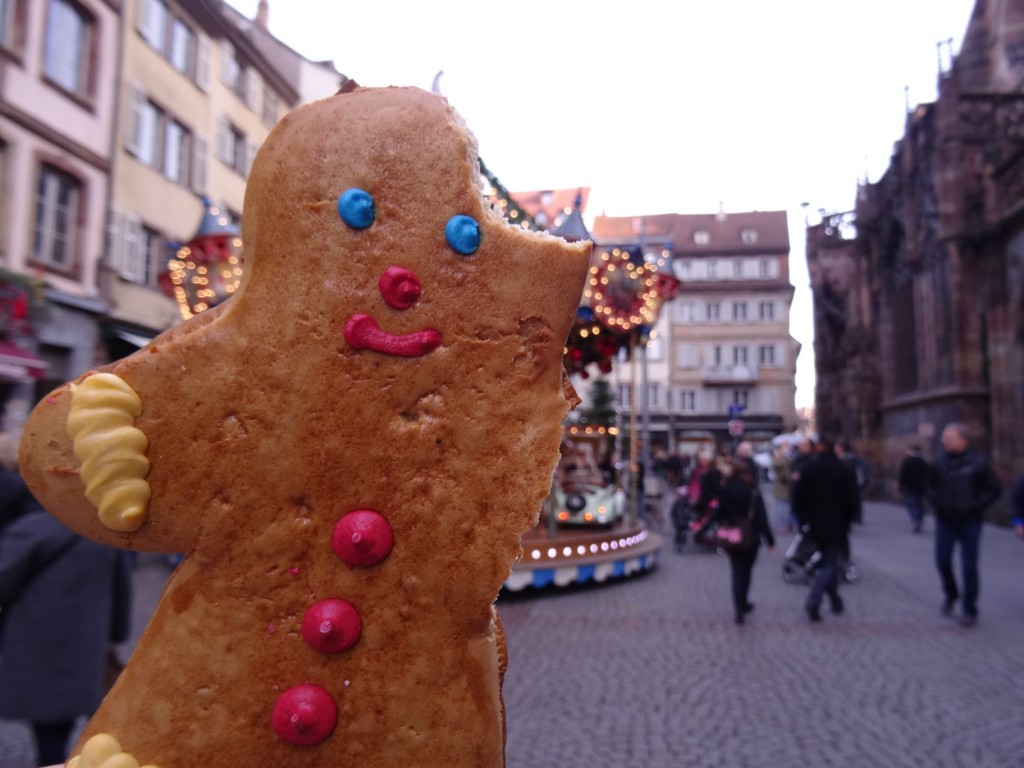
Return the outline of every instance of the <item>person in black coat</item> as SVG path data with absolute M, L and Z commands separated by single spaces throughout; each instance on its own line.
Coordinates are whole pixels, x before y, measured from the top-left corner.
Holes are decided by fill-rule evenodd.
M 819 569 L 813 582 L 805 604 L 805 610 L 811 621 L 821 621 L 820 604 L 824 594 L 828 594 L 833 613 L 842 613 L 844 605 L 838 591 L 838 563 L 849 550 L 849 533 L 852 522 L 857 516 L 860 505 L 859 490 L 855 470 L 849 463 L 841 460 L 835 453 L 833 439 L 824 436 L 819 439 L 817 459 L 807 464 L 793 488 L 793 504 L 795 516 L 808 528 L 807 533 L 822 554 Z
M 749 600 L 752 572 L 762 540 L 772 549 L 775 541 L 768 519 L 763 499 L 758 489 L 757 472 L 744 458 L 737 458 L 731 461 L 720 462 L 721 481 L 718 492 L 718 507 L 715 517 L 715 522 L 728 525 L 737 525 L 749 519 L 753 534 L 751 545 L 746 549 L 728 551 L 735 622 L 742 625 L 754 606 Z
M 926 494 L 936 517 L 936 563 L 945 597 L 941 610 L 944 615 L 950 615 L 960 595 L 952 565 L 954 547 L 959 542 L 963 581 L 963 596 L 961 624 L 969 628 L 977 623 L 977 601 L 979 589 L 978 557 L 984 511 L 1000 497 L 1002 488 L 988 461 L 979 454 L 969 449 L 968 436 L 964 426 L 956 422 L 946 425 L 941 436 L 942 450 L 930 467 L 926 477 Z
M 65 762 L 69 740 L 77 716 L 91 715 L 101 702 L 110 644 L 128 639 L 130 587 L 126 553 L 81 538 L 36 504 L 27 504 L 2 512 L 7 524 L 0 532 L 0 718 L 29 720 L 36 743 L 38 765 L 47 766 Z
M 915 444 L 909 447 L 899 466 L 897 482 L 899 491 L 903 497 L 906 509 L 911 520 L 914 533 L 919 533 L 922 528 L 924 513 L 925 482 L 929 467 L 928 463 L 921 454 L 920 446 Z

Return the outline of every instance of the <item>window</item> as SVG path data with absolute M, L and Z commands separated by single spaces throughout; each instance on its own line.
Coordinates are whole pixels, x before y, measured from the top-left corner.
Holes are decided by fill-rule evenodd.
M 710 241 L 710 233 L 706 230 L 696 230 L 693 235 L 693 240 L 696 245 L 707 245 Z
M 758 355 L 759 364 L 762 366 L 774 367 L 776 365 L 775 356 L 775 349 L 774 345 L 760 345 Z
M 246 140 L 246 135 L 227 120 L 222 117 L 217 130 L 217 156 L 223 164 L 245 176 L 249 176 L 249 167 L 252 163 L 252 158 L 256 153 L 255 145 Z
M 759 277 L 765 279 L 772 277 L 771 262 L 767 259 L 760 259 L 758 263 Z
M 747 317 L 747 302 L 734 302 L 732 306 L 732 319 L 735 321 L 746 321 Z
M 10 40 L 13 36 L 15 7 L 15 0 L 0 0 L 0 43 L 5 49 L 13 47 Z
M 759 303 L 759 319 L 762 321 L 773 321 L 775 318 L 775 303 L 771 301 L 763 301 Z
M 125 280 L 156 288 L 158 276 L 166 263 L 166 242 L 164 237 L 156 230 L 146 225 L 133 214 L 124 213 L 121 233 L 123 253 L 119 273 Z
M 697 367 L 697 345 L 689 343 L 678 343 L 676 347 L 676 367 L 680 369 L 691 369 Z
M 165 57 L 174 69 L 194 82 L 201 90 L 208 91 L 209 42 L 195 31 L 186 18 L 179 15 L 180 11 L 173 10 L 164 0 L 138 0 L 137 30 L 153 50 Z
M 42 263 L 65 270 L 71 270 L 74 266 L 76 240 L 82 185 L 77 179 L 55 167 L 44 163 L 40 169 L 36 203 L 33 249 L 33 258 Z
M 164 146 L 163 169 L 164 176 L 170 180 L 179 183 L 187 183 L 187 165 L 186 160 L 188 156 L 188 131 L 181 123 L 168 119 L 166 123 Z
M 744 408 L 748 407 L 748 397 L 749 393 L 748 390 L 732 390 L 732 396 L 733 398 L 732 403 L 740 406 Z
M 0 49 L 17 54 L 24 44 L 24 27 L 25 23 L 24 12 L 25 0 L 0 0 Z
M 695 411 L 695 392 L 691 390 L 682 390 L 678 393 L 679 399 L 679 409 L 682 411 Z
M 276 93 L 271 86 L 265 84 L 263 96 L 262 121 L 267 128 L 273 128 L 277 121 L 278 103 L 278 98 Z
M 144 39 L 148 42 L 150 46 L 160 53 L 164 53 L 167 42 L 168 23 L 170 15 L 167 5 L 161 0 L 139 0 L 137 26 Z
M 252 79 L 255 73 L 249 73 L 238 60 L 234 46 L 229 41 L 223 40 L 222 46 L 221 79 L 224 85 L 253 108 L 255 104 L 253 90 L 250 86 L 256 82 Z
M 717 302 L 709 302 L 706 306 L 706 319 L 710 322 L 716 322 L 720 320 L 721 310 L 721 305 Z
M 142 283 L 156 288 L 157 279 L 164 261 L 164 239 L 160 233 L 144 225 L 141 241 L 142 249 Z
M 660 408 L 659 400 L 660 394 L 660 389 L 658 384 L 649 384 L 647 389 L 648 399 L 647 405 L 651 408 Z
M 677 300 L 672 303 L 672 308 L 673 318 L 679 322 L 696 322 L 696 308 L 694 302 L 690 301 L 681 301 Z
M 222 117 L 218 123 L 217 156 L 221 161 L 244 177 L 247 176 L 257 148 L 255 144 L 247 140 L 245 135 L 227 119 Z
M 717 265 L 716 261 L 712 259 L 708 259 L 706 262 L 706 275 L 708 279 L 713 279 L 717 278 Z
M 151 167 L 156 165 L 159 154 L 157 139 L 159 132 L 159 127 L 163 119 L 163 112 L 154 104 L 145 98 L 134 105 L 134 130 L 133 143 L 135 156 L 144 164 Z
M 741 230 L 741 239 L 744 244 L 753 244 L 757 242 L 758 238 L 758 234 L 757 230 L 748 228 Z
M 177 71 L 190 77 L 193 75 L 194 67 L 195 36 L 191 29 L 180 19 L 176 19 L 172 22 L 169 61 Z
M 746 365 L 748 362 L 748 350 L 746 346 L 740 345 L 733 347 L 733 365 Z
M 744 264 L 742 259 L 734 259 L 732 262 L 732 272 L 734 278 L 739 279 L 743 277 L 744 273 Z
M 47 14 L 43 71 L 47 79 L 69 93 L 83 99 L 89 95 L 90 81 L 91 50 L 93 33 L 93 20 L 79 7 L 68 0 L 50 0 Z
M 140 162 L 160 172 L 169 180 L 184 185 L 205 183 L 205 179 L 195 175 L 201 171 L 205 174 L 205 169 L 198 166 L 206 161 L 196 156 L 200 151 L 205 152 L 205 143 L 193 140 L 192 134 L 188 127 L 171 117 L 160 107 L 148 99 L 138 87 L 133 85 L 131 89 L 131 119 L 126 147 Z
M 722 365 L 723 355 L 723 347 L 720 345 L 714 345 L 712 349 L 712 356 L 713 364 L 717 366 Z

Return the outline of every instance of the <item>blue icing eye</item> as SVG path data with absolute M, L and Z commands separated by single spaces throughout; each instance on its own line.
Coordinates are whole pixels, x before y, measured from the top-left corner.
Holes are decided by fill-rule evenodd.
M 446 240 L 453 250 L 460 254 L 470 255 L 476 252 L 480 244 L 481 237 L 478 223 L 471 217 L 464 215 L 454 215 L 447 223 L 445 229 Z
M 375 211 L 373 197 L 367 192 L 358 188 L 350 188 L 343 192 L 338 199 L 337 208 L 342 219 L 349 227 L 359 230 L 369 227 L 375 219 Z

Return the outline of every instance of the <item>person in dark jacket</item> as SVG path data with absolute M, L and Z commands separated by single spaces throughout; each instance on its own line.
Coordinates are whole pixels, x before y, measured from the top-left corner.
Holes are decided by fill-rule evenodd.
M 749 462 L 741 458 L 720 462 L 719 471 L 722 477 L 718 492 L 719 505 L 715 515 L 716 523 L 737 524 L 746 519 L 751 519 L 754 540 L 748 549 L 728 551 L 735 622 L 741 626 L 755 605 L 749 601 L 752 572 L 762 540 L 772 549 L 776 543 L 768 520 L 763 499 L 758 489 L 757 469 L 752 469 Z
M 959 542 L 963 582 L 961 624 L 970 627 L 976 624 L 978 614 L 977 601 L 979 590 L 978 557 L 984 511 L 1000 497 L 1002 489 L 988 461 L 979 454 L 969 449 L 968 433 L 963 425 L 954 422 L 947 425 L 941 435 L 942 450 L 929 469 L 926 478 L 926 494 L 936 516 L 935 556 L 944 595 L 942 614 L 950 616 L 961 594 L 954 576 L 952 564 L 954 547 Z
M 912 529 L 914 533 L 919 533 L 923 526 L 925 483 L 929 465 L 927 461 L 922 457 L 920 447 L 916 444 L 910 446 L 900 464 L 897 481 L 898 489 L 904 500 L 905 506 L 912 523 Z
M 19 506 L 17 514 L 5 509 L 7 524 L 0 533 L 0 718 L 27 720 L 32 726 L 39 766 L 64 763 L 76 717 L 92 714 L 101 701 L 110 644 L 128 639 L 130 588 L 127 553 L 89 541 L 72 532 L 33 501 Z
M 794 515 L 807 527 L 807 534 L 815 543 L 822 556 L 818 570 L 805 603 L 805 610 L 811 621 L 821 621 L 820 606 L 823 596 L 827 593 L 833 614 L 841 614 L 845 607 L 838 590 L 838 566 L 840 559 L 849 552 L 849 532 L 860 506 L 859 490 L 855 471 L 851 464 L 840 459 L 834 451 L 834 439 L 824 435 L 818 439 L 817 458 L 805 466 L 793 488 Z
M 797 525 L 802 527 L 805 523 L 798 515 L 796 510 L 793 506 L 793 496 L 795 485 L 799 480 L 803 471 L 817 456 L 815 440 L 805 435 L 797 444 L 790 465 L 790 501 L 791 511 L 796 521 Z

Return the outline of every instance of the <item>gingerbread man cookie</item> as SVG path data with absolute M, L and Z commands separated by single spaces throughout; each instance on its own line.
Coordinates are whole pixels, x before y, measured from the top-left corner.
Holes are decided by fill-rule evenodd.
M 560 360 L 588 266 L 589 247 L 511 227 L 482 198 L 474 139 L 444 99 L 414 88 L 359 89 L 298 109 L 279 123 L 257 155 L 247 188 L 243 224 L 246 271 L 237 296 L 160 336 L 141 351 L 58 389 L 36 407 L 23 437 L 20 467 L 39 500 L 70 527 L 95 540 L 135 550 L 186 553 L 129 664 L 73 751 L 78 767 L 139 764 L 166 768 L 456 766 L 503 766 L 504 727 L 499 688 L 505 653 L 493 604 L 548 491 L 567 407 Z

